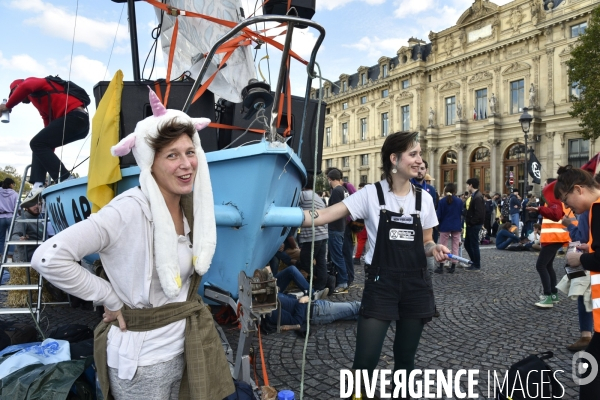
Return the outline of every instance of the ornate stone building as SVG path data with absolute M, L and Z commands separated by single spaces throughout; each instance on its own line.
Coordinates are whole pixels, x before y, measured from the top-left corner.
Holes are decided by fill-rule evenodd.
M 374 67 L 361 66 L 352 75 L 342 74 L 335 86 L 324 84 L 324 99 L 327 103 L 323 157 L 323 168 L 334 166 L 340 168 L 351 183 L 377 181 L 381 175 L 380 149 L 387 134 L 402 130 L 419 131 L 425 160 L 429 162 L 429 172 L 435 179 L 434 186 L 441 192 L 445 183 L 457 182 L 459 192 L 465 190 L 465 181 L 472 176 L 479 176 L 483 191 L 506 192 L 505 182 L 511 170 L 522 193 L 525 150 L 524 134 L 518 121 L 523 107 L 529 107 L 533 119 L 528 143 L 542 165 L 542 180 L 554 175 L 558 164 L 581 165 L 596 153 L 595 142 L 580 139 L 578 122 L 569 116 L 571 95 L 579 95 L 577 85 L 569 86 L 566 63 L 570 56 L 570 50 L 587 26 L 591 10 L 599 4 L 600 0 L 517 0 L 500 7 L 489 1 L 476 0 L 454 25 L 444 31 L 429 33 L 429 43 L 413 38 L 392 57 L 381 57 Z M 314 88 L 310 96 L 317 97 Z M 537 185 L 533 192 L 540 193 Z

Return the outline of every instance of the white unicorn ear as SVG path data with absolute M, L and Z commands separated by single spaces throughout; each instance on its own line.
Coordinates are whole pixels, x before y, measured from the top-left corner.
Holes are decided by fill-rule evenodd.
M 121 157 L 127 155 L 135 145 L 135 140 L 136 138 L 134 133 L 131 133 L 120 141 L 119 143 L 111 147 L 111 154 L 114 156 L 119 156 Z
M 198 132 L 208 126 L 211 121 L 207 118 L 192 118 L 192 122 L 193 122 L 195 127 Z

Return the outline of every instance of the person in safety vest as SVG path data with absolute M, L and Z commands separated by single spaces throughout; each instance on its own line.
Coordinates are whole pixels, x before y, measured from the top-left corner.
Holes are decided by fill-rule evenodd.
M 70 92 L 73 90 L 69 87 L 69 94 L 65 93 L 67 89 L 58 83 L 45 78 L 30 77 L 26 79 L 17 79 L 11 83 L 9 97 L 6 104 L 0 104 L 0 112 L 10 111 L 20 103 L 26 104 L 31 103 L 39 112 L 43 120 L 44 128 L 35 135 L 30 143 L 32 158 L 29 182 L 33 184 L 33 188 L 24 201 L 24 208 L 37 202 L 36 198 L 44 188 L 43 184 L 48 173 L 55 182 L 64 181 L 72 177 L 70 172 L 55 154 L 54 149 L 84 138 L 86 137 L 90 129 L 89 116 L 83 101 Z
M 539 308 L 552 308 L 554 303 L 559 303 L 556 274 L 553 267 L 553 262 L 558 250 L 562 248 L 564 244 L 570 242 L 569 233 L 562 224 L 561 220 L 566 213 L 560 201 L 554 197 L 553 190 L 556 178 L 548 178 L 545 183 L 542 192 L 547 206 L 527 207 L 528 211 L 536 211 L 543 216 L 542 227 L 540 238 L 540 242 L 542 247 L 536 263 L 536 269 L 540 276 L 543 288 L 543 293 L 535 306 Z
M 569 252 L 566 257 L 568 266 L 582 266 L 586 270 L 590 271 L 594 327 L 595 333 L 585 351 L 596 361 L 600 361 L 600 225 L 600 186 L 588 171 L 568 166 L 558 168 L 558 180 L 554 188 L 554 195 L 561 200 L 564 205 L 575 213 L 580 214 L 589 210 L 589 222 L 590 232 L 588 244 L 579 246 L 583 253 Z M 590 376 L 591 382 L 580 385 L 580 400 L 597 399 L 600 392 L 600 375 L 596 366 L 595 377 Z M 582 378 L 586 380 L 586 373 Z

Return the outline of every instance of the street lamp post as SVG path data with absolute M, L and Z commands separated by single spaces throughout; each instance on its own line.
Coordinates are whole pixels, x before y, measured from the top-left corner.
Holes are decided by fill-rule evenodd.
M 527 166 L 528 161 L 527 157 L 528 149 L 528 136 L 533 118 L 528 112 L 528 108 L 524 106 L 523 113 L 519 119 L 522 129 L 524 133 L 525 147 L 525 157 L 524 180 L 524 187 L 523 198 L 525 198 L 527 194 L 528 188 L 528 164 Z

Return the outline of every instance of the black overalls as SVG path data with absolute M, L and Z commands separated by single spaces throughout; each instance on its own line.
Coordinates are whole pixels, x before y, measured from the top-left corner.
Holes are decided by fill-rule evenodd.
M 402 215 L 385 209 L 385 202 L 381 183 L 375 183 L 381 209 L 373 258 L 371 264 L 365 266 L 366 278 L 360 311 L 360 315 L 383 320 L 397 320 L 401 318 L 420 318 L 426 321 L 430 320 L 434 313 L 434 298 L 431 278 L 427 270 L 427 264 L 423 242 L 423 231 L 420 219 L 422 193 L 420 188 L 414 188 L 416 196 L 416 214 Z

